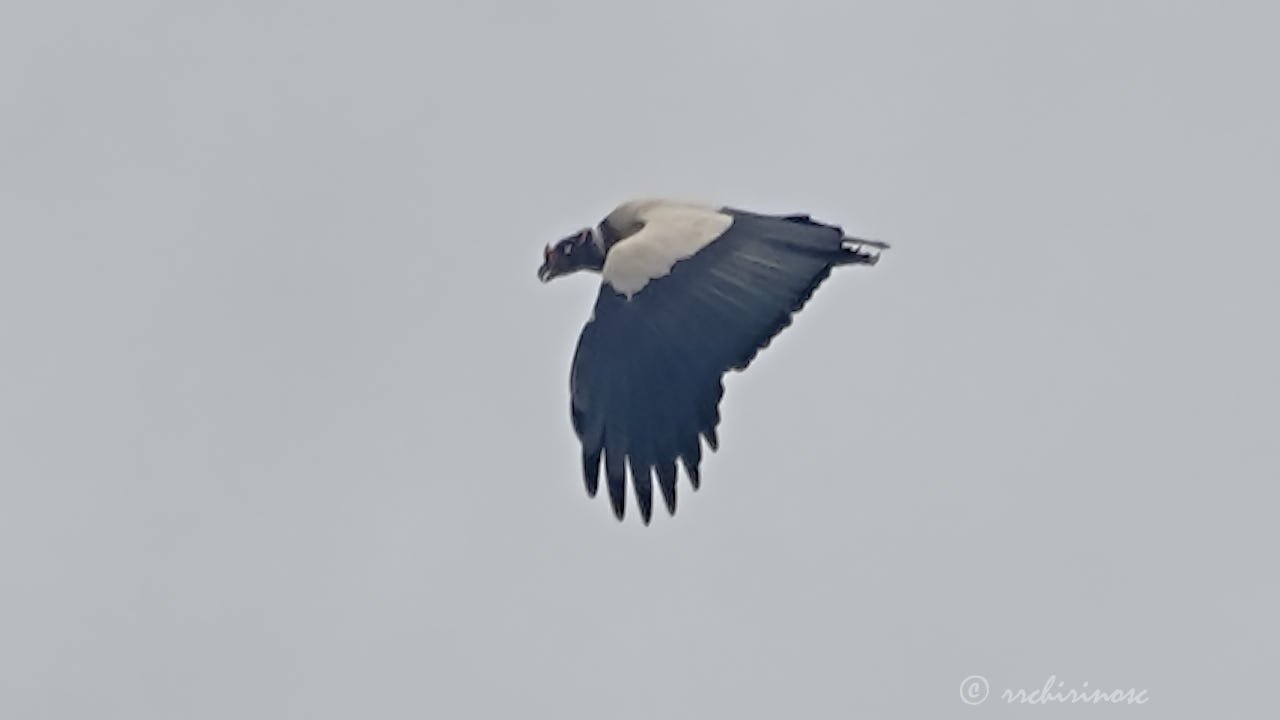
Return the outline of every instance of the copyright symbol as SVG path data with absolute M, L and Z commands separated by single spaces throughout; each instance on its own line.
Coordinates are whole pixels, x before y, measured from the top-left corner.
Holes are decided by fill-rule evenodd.
M 986 700 L 989 694 L 989 684 L 986 678 L 980 675 L 971 675 L 963 680 L 960 687 L 961 698 L 964 703 L 970 705 L 980 705 Z

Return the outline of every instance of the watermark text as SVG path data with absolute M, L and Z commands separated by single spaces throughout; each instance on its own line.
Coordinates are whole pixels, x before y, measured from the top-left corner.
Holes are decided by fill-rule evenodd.
M 997 697 L 1010 705 L 1084 704 L 1143 705 L 1149 702 L 1148 690 L 1136 688 L 1116 688 L 1092 686 L 1088 680 L 1075 684 L 1070 684 L 1054 675 L 1050 675 L 1043 685 L 1032 689 L 1022 688 L 1004 688 Z M 971 675 L 963 680 L 960 687 L 961 701 L 969 705 L 980 705 L 987 701 L 991 693 L 990 682 L 982 675 Z

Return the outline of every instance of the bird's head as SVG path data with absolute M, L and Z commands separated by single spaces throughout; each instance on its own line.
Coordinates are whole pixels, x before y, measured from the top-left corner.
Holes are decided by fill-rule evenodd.
M 548 245 L 544 250 L 544 262 L 538 270 L 538 278 L 545 283 L 559 276 L 586 269 L 600 271 L 603 266 L 604 252 L 597 238 L 597 233 L 591 228 L 586 228 L 574 234 L 560 240 L 553 245 Z

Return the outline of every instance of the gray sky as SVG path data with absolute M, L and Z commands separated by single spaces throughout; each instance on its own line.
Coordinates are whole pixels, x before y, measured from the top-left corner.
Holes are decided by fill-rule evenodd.
M 220 3 L 196 9 L 163 2 L 42 3 L 0 3 L 0 710 L 3 718 L 838 717 L 1226 717 L 1272 707 L 1277 654 L 1280 349 L 1277 338 L 1280 160 L 1276 4 L 1163 2 Z M 680 514 L 616 523 L 604 499 L 585 499 L 568 412 L 568 364 L 598 282 L 586 276 L 538 285 L 542 244 L 594 222 L 623 198 L 657 193 L 692 196 L 764 211 L 809 213 L 895 245 L 878 268 L 841 270 L 747 373 L 728 377 L 720 452 L 706 460 L 701 492 L 681 486 Z M 1145 707 L 1006 707 L 1000 690 L 1041 687 L 1052 674 L 1072 687 L 1148 689 Z M 960 702 L 961 680 L 986 676 L 993 696 L 976 710 Z

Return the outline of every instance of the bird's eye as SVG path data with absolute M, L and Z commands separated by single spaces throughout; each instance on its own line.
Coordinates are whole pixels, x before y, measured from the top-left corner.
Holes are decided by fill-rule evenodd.
M 572 254 L 573 247 L 573 243 L 563 243 L 562 250 L 563 254 L 568 255 Z

